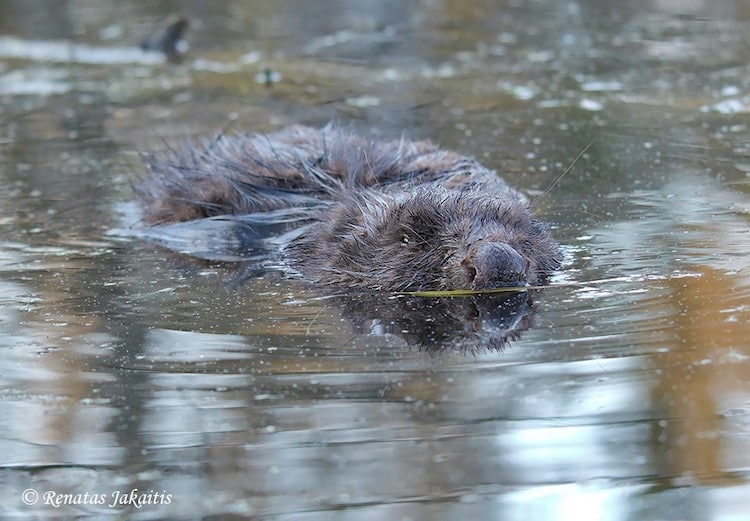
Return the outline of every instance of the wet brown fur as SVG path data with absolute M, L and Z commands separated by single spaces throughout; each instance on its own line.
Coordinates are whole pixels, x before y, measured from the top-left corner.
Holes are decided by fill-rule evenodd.
M 305 218 L 296 225 L 304 227 L 279 245 L 288 265 L 310 281 L 356 289 L 410 290 L 477 288 L 540 283 L 560 265 L 561 255 L 547 228 L 532 215 L 525 199 L 494 173 L 472 159 L 437 147 L 429 141 L 374 142 L 330 126 L 322 129 L 294 126 L 266 135 L 221 136 L 201 146 L 188 145 L 150 156 L 150 174 L 136 187 L 145 225 L 156 226 L 211 217 L 267 213 L 289 208 L 299 210 Z

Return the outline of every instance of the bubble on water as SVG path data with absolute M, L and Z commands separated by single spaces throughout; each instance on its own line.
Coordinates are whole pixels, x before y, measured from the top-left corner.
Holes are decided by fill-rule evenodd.
M 402 79 L 403 74 L 396 69 L 392 68 L 387 68 L 382 73 L 382 77 L 386 80 L 390 81 L 394 81 Z
M 504 85 L 499 85 L 507 90 L 515 97 L 520 100 L 528 100 L 533 98 L 536 94 L 536 90 L 532 87 L 524 85 L 514 85 L 510 86 Z
M 262 56 L 260 52 L 256 51 L 252 51 L 245 54 L 240 57 L 240 62 L 244 64 L 251 64 L 256 63 L 260 60 Z
M 105 40 L 110 40 L 118 38 L 122 36 L 123 32 L 122 26 L 115 24 L 103 28 L 98 31 L 98 35 L 100 39 Z
M 619 91 L 623 89 L 623 83 L 616 81 L 589 81 L 581 84 L 581 89 L 588 92 L 597 91 Z
M 585 110 L 592 111 L 599 111 L 603 109 L 603 103 L 589 98 L 585 98 L 580 100 L 579 107 Z
M 542 50 L 544 51 L 540 51 L 530 52 L 527 57 L 529 62 L 537 63 L 550 62 L 555 58 L 555 54 L 551 51 L 547 50 Z
M 346 99 L 346 103 L 351 106 L 362 108 L 379 106 L 382 100 L 379 97 L 363 95 L 358 97 L 350 97 Z

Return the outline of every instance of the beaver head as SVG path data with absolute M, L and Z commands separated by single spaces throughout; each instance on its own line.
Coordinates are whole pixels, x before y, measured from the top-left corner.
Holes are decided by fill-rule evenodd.
M 304 276 L 323 284 L 334 283 L 352 288 L 403 291 L 461 289 L 489 289 L 505 286 L 534 285 L 543 281 L 561 264 L 561 253 L 545 225 L 535 218 L 515 191 L 486 191 L 474 189 L 453 189 L 428 184 L 409 191 L 390 191 L 362 190 L 339 199 L 300 237 L 287 248 L 294 265 Z

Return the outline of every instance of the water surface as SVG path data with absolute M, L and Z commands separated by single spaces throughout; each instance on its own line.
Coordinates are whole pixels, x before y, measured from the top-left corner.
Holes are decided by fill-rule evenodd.
M 6 518 L 263 519 L 426 519 L 745 520 L 750 473 L 750 244 L 749 11 L 744 2 L 444 1 L 396 2 L 226 2 L 180 2 L 177 10 L 191 18 L 190 49 L 179 64 L 137 50 L 137 45 L 167 14 L 150 2 L 4 2 L 0 10 L 0 513 Z M 535 301 L 532 321 L 503 349 L 469 348 L 450 334 L 409 335 L 420 308 L 402 300 L 340 301 L 298 282 L 269 274 L 240 284 L 221 267 L 187 265 L 144 243 L 111 232 L 127 225 L 130 184 L 142 170 L 141 152 L 219 129 L 269 131 L 291 123 L 322 125 L 334 119 L 377 138 L 427 138 L 475 157 L 534 199 L 590 144 L 566 177 L 535 205 L 567 252 L 565 268 Z M 506 327 L 491 320 L 486 306 L 465 301 L 440 308 L 451 328 Z

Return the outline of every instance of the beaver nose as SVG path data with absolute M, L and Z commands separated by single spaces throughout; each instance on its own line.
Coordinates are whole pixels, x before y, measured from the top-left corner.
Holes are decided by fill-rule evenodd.
M 473 289 L 490 289 L 505 286 L 520 286 L 526 284 L 526 270 L 529 263 L 514 249 L 505 243 L 488 243 L 480 246 L 472 256 L 473 260 L 465 260 L 464 263 Z

